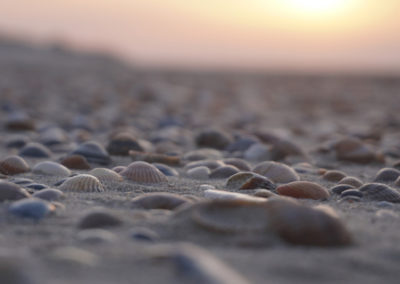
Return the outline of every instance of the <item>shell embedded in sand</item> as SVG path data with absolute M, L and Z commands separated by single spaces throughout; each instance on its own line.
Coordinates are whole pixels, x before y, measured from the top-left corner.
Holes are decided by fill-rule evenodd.
M 64 191 L 87 192 L 101 192 L 105 191 L 100 181 L 95 177 L 91 175 L 85 174 L 81 174 L 67 179 L 60 187 L 61 190 Z
M 91 168 L 87 160 L 84 156 L 80 155 L 70 155 L 70 156 L 63 158 L 60 162 L 61 164 L 70 169 L 83 170 L 87 170 Z
M 181 162 L 181 158 L 179 156 L 175 156 L 162 154 L 154 153 L 140 152 L 131 150 L 130 152 L 129 150 L 129 155 L 132 159 L 134 161 L 143 161 L 149 163 L 160 163 L 173 166 L 179 166 Z
M 31 142 L 26 145 L 20 150 L 19 155 L 22 156 L 36 158 L 49 158 L 52 154 L 50 150 L 45 146 L 39 143 Z
M 121 172 L 121 175 L 127 179 L 135 182 L 146 183 L 158 183 L 167 182 L 167 177 L 160 171 L 152 165 L 146 162 L 141 161 L 137 161 L 130 164 L 125 170 Z
M 245 160 L 237 158 L 227 158 L 229 159 L 224 159 L 223 162 L 224 163 L 227 165 L 231 165 L 236 167 L 237 168 L 242 171 L 250 171 L 251 169 L 251 167 Z
M 0 181 L 0 202 L 1 202 L 9 200 L 17 200 L 30 197 L 30 194 L 24 189 L 19 186 L 19 185 L 5 181 Z
M 384 168 L 380 170 L 379 170 L 374 180 L 374 182 L 395 182 L 396 180 L 400 175 L 400 170 L 399 170 L 392 168 Z
M 362 181 L 359 179 L 358 178 L 349 176 L 350 177 L 346 177 L 340 180 L 338 184 L 344 185 L 342 184 L 350 185 L 356 188 L 357 188 L 363 185 Z
M 350 189 L 354 189 L 355 187 L 351 185 L 343 184 L 341 185 L 337 185 L 331 188 L 330 189 L 329 191 L 334 194 L 339 194 L 339 195 L 344 191 Z
M 30 168 L 29 166 L 24 159 L 18 156 L 9 156 L 0 162 L 0 173 L 7 175 L 13 175 L 22 173 L 29 172 Z
M 115 171 L 105 168 L 96 168 L 92 170 L 87 173 L 98 178 L 102 183 L 107 182 L 118 182 L 123 180 L 122 176 L 115 172 Z
M 219 179 L 223 178 L 227 178 L 239 172 L 239 168 L 238 170 L 235 166 L 227 165 L 229 166 L 223 166 L 216 169 L 211 172 L 209 176 L 210 178 Z
M 205 129 L 203 130 L 202 130 L 196 135 L 195 140 L 196 143 L 199 148 L 212 148 L 222 150 L 226 148 L 232 141 L 230 135 L 220 130 L 216 129 Z
M 370 184 L 366 184 L 359 188 L 359 191 L 363 193 L 363 198 L 364 200 L 375 201 L 386 201 L 394 203 L 400 203 L 400 192 L 384 184 L 376 183 L 368 183 Z
M 275 162 L 271 161 L 267 161 L 259 164 L 255 166 L 253 170 L 254 172 L 262 175 L 265 176 L 273 181 L 273 182 L 278 183 L 287 183 L 295 181 L 297 181 L 300 179 L 297 173 L 290 167 L 282 163 Z
M 222 153 L 219 151 L 214 149 L 204 148 L 203 149 L 199 149 L 191 151 L 188 152 L 183 155 L 183 160 L 187 162 L 190 161 L 194 161 L 205 160 L 209 159 L 210 160 L 217 160 L 222 159 Z
M 125 132 L 121 132 L 113 136 L 109 143 L 107 147 L 107 151 L 112 155 L 128 156 L 130 150 L 140 151 L 144 151 L 144 149 L 135 138 L 131 133 Z
M 342 179 L 347 176 L 344 172 L 336 170 L 330 170 L 326 172 L 322 176 L 325 180 L 333 182 L 338 182 Z
M 32 172 L 36 174 L 45 175 L 47 175 L 65 177 L 69 176 L 71 173 L 69 169 L 62 165 L 55 162 L 50 161 L 46 161 L 37 164 L 33 167 Z
M 55 206 L 47 202 L 40 199 L 33 198 L 31 199 L 25 199 L 17 201 L 11 204 L 8 209 L 9 213 L 22 218 L 27 218 L 37 220 L 41 219 L 55 210 Z
M 101 228 L 115 226 L 122 224 L 122 221 L 110 211 L 101 209 L 95 209 L 90 211 L 80 219 L 78 224 L 78 228 L 83 229 Z
M 208 168 L 204 166 L 198 166 L 200 167 L 191 168 L 186 172 L 187 176 L 194 179 L 208 179 L 210 172 L 209 168 Z
M 144 194 L 136 197 L 132 199 L 132 207 L 136 209 L 165 209 L 172 210 L 179 206 L 183 204 L 193 202 L 189 199 L 175 194 L 163 192 L 155 193 Z
M 226 183 L 226 187 L 230 189 L 242 189 L 242 190 L 262 188 L 264 189 L 273 190 L 277 187 L 275 185 L 272 181 L 265 177 L 251 172 L 239 172 L 228 179 Z
M 379 158 L 372 148 L 365 144 L 361 140 L 354 138 L 344 138 L 334 143 L 334 148 L 336 152 L 336 156 L 338 160 L 340 160 L 363 164 L 372 162 L 380 160 Z
M 94 141 L 90 141 L 82 144 L 77 147 L 71 154 L 76 154 L 84 156 L 89 162 L 91 162 L 106 165 L 110 163 L 111 159 L 106 151 L 103 146 L 98 143 Z
M 48 188 L 49 189 L 44 189 L 36 192 L 31 196 L 33 197 L 49 201 L 54 201 L 64 197 L 64 193 L 61 191 L 56 189 Z
M 164 175 L 169 176 L 171 176 L 178 177 L 179 175 L 178 171 L 177 171 L 171 167 L 168 166 L 163 164 L 157 163 L 153 163 L 153 167 L 154 166 L 161 171 Z
M 279 186 L 276 190 L 280 195 L 288 196 L 296 198 L 301 198 L 319 200 L 324 200 L 330 197 L 329 191 L 325 188 L 318 184 L 312 182 L 304 181 L 297 181 L 293 182 Z

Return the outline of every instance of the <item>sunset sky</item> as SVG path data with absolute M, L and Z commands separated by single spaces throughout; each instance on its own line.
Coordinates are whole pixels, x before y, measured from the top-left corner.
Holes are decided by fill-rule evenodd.
M 400 0 L 394 0 L 133 0 L 0 0 L 0 32 L 25 36 L 35 40 L 60 40 L 78 47 L 93 48 L 111 51 L 142 64 L 209 68 L 216 67 L 225 67 L 303 70 L 335 70 L 400 71 Z

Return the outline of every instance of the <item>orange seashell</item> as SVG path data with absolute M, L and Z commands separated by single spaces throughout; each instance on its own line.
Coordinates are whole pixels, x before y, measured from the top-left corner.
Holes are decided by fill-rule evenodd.
M 142 183 L 158 183 L 167 182 L 167 177 L 160 171 L 154 166 L 146 162 L 140 161 L 131 163 L 124 171 L 120 172 L 122 176 L 129 180 Z
M 18 156 L 9 156 L 0 162 L 0 172 L 6 175 L 12 175 L 24 173 L 30 171 L 30 167 L 29 166 L 24 159 Z
M 81 174 L 67 179 L 60 187 L 61 190 L 64 191 L 87 192 L 103 192 L 104 190 L 103 186 L 97 178 L 91 175 L 85 174 Z
M 297 181 L 300 179 L 297 173 L 290 167 L 282 163 L 275 162 L 271 161 L 266 161 L 268 162 L 263 162 L 255 166 L 253 170 L 254 172 L 262 175 L 270 179 L 274 182 L 279 183 L 288 183 L 293 181 Z
M 76 154 L 77 155 L 71 155 L 61 160 L 61 164 L 70 169 L 83 170 L 87 170 L 91 168 L 87 160 L 84 156 Z
M 323 200 L 329 198 L 330 194 L 328 190 L 320 185 L 312 182 L 304 181 L 298 181 L 294 182 L 279 186 L 276 190 L 281 195 L 288 196 L 296 198 L 302 198 L 318 200 Z

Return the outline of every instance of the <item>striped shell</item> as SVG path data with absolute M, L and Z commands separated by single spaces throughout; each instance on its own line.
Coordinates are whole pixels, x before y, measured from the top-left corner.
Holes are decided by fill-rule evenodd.
M 0 173 L 7 175 L 13 175 L 28 172 L 30 169 L 29 165 L 28 165 L 24 159 L 18 156 L 9 156 L 0 162 Z
M 363 197 L 365 200 L 374 201 L 386 201 L 394 203 L 400 203 L 400 192 L 384 184 L 376 183 L 368 183 L 370 184 L 366 184 L 359 188 L 359 191 L 363 193 Z
M 62 165 L 58 163 L 50 161 L 44 161 L 46 162 L 41 162 L 35 165 L 32 170 L 33 173 L 43 175 L 57 176 L 62 177 L 66 177 L 70 175 L 71 173 L 69 169 Z
M 274 182 L 279 183 L 287 183 L 295 181 L 297 181 L 300 179 L 297 173 L 290 167 L 282 163 L 275 162 L 271 161 L 266 161 L 268 162 L 263 162 L 255 166 L 253 170 L 254 172 L 262 175 L 265 176 L 270 179 Z
M 130 164 L 121 174 L 121 175 L 127 179 L 135 182 L 146 183 L 158 183 L 167 182 L 167 177 L 160 171 L 154 166 L 146 162 L 141 161 L 137 161 Z
M 277 190 L 278 194 L 291 197 L 297 198 L 301 198 L 317 200 L 324 200 L 329 198 L 330 194 L 328 190 L 320 185 L 312 182 L 304 181 L 297 181 L 293 182 L 279 186 L 276 190 Z
M 97 178 L 91 175 L 85 174 L 81 174 L 67 179 L 60 187 L 61 190 L 64 191 L 87 192 L 103 192 L 104 190 L 103 186 Z
M 119 182 L 123 180 L 122 176 L 115 172 L 115 171 L 105 168 L 96 168 L 87 173 L 98 178 L 102 183 L 107 182 Z

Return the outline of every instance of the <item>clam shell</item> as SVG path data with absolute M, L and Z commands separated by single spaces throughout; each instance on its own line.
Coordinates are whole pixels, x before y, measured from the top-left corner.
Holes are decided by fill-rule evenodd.
M 36 164 L 33 168 L 32 171 L 34 174 L 47 175 L 63 177 L 67 177 L 71 174 L 70 170 L 64 166 L 58 163 L 50 161 L 47 161 Z
M 250 171 L 251 169 L 251 167 L 245 160 L 237 158 L 227 158 L 229 159 L 224 159 L 223 161 L 226 165 L 230 165 L 234 166 L 240 170 L 243 171 Z
M 123 180 L 122 176 L 115 172 L 115 171 L 105 168 L 96 168 L 87 173 L 98 178 L 102 183 L 113 182 L 119 182 Z
M 89 162 L 97 163 L 100 164 L 107 165 L 111 163 L 111 159 L 106 151 L 103 146 L 98 143 L 94 141 L 90 141 L 82 144 L 77 147 L 71 154 L 76 154 L 84 156 Z
M 297 181 L 300 179 L 297 173 L 290 167 L 282 163 L 275 162 L 271 161 L 266 161 L 268 162 L 263 162 L 255 166 L 253 170 L 254 172 L 262 175 L 272 180 L 273 182 L 278 183 L 287 183 L 295 181 Z
M 267 160 L 271 160 L 271 154 L 270 147 L 264 144 L 260 143 L 256 143 L 254 144 L 253 144 L 244 152 L 243 157 L 247 160 L 255 162 L 258 162 Z
M 208 179 L 210 172 L 209 168 L 208 168 L 204 166 L 200 166 L 198 167 L 192 168 L 188 170 L 186 174 L 188 175 L 188 177 L 195 179 Z
M 400 193 L 395 189 L 391 188 L 388 186 L 384 184 L 376 183 L 371 183 L 363 185 L 359 189 L 359 191 L 363 193 L 363 198 L 364 200 L 375 201 L 386 201 L 394 203 L 400 203 Z
M 160 163 L 173 166 L 179 166 L 181 162 L 181 158 L 178 156 L 174 156 L 162 154 L 152 153 L 140 152 L 131 150 L 130 152 L 129 150 L 129 155 L 132 159 L 134 161 L 143 161 L 149 163 Z
M 349 185 L 350 185 L 356 188 L 360 187 L 363 184 L 361 180 L 355 177 L 354 177 L 348 176 L 350 177 L 346 177 L 340 180 L 338 184 L 344 185 L 342 184 Z
M 37 158 L 50 158 L 50 157 L 52 154 L 50 150 L 45 146 L 41 144 L 32 142 L 30 142 L 21 149 L 19 153 L 20 156 L 30 157 Z
M 30 194 L 24 189 L 19 186 L 19 185 L 5 181 L 0 181 L 0 202 L 1 202 L 9 200 L 17 200 L 30 197 Z
M 193 202 L 187 198 L 180 196 L 176 194 L 159 192 L 161 193 L 154 193 L 144 194 L 136 197 L 132 199 L 132 207 L 138 209 L 163 209 L 172 210 L 181 205 Z
M 9 156 L 0 162 L 0 171 L 2 174 L 9 175 L 13 175 L 28 172 L 30 169 L 29 165 L 28 165 L 24 159 L 18 156 Z
M 297 198 L 301 198 L 319 200 L 324 200 L 330 197 L 329 191 L 325 188 L 318 184 L 312 182 L 304 181 L 298 181 L 294 182 L 279 186 L 276 190 L 278 194 L 291 197 Z
M 400 175 L 400 170 L 399 170 L 392 168 L 384 168 L 379 171 L 378 172 L 374 180 L 374 182 L 395 182 L 396 180 Z
M 145 150 L 144 149 L 135 138 L 133 135 L 127 132 L 123 132 L 115 135 L 110 141 L 107 147 L 107 151 L 112 155 L 128 156 L 130 150 L 139 151 L 141 152 Z
M 64 191 L 87 192 L 101 192 L 105 191 L 100 181 L 95 177 L 91 175 L 85 174 L 81 174 L 67 179 L 60 187 L 61 190 Z
M 251 172 L 240 172 L 236 174 L 235 174 L 228 178 L 226 183 L 226 187 L 230 189 L 237 189 L 241 188 L 243 184 L 256 175 L 257 174 L 255 174 Z
M 50 127 L 42 132 L 40 135 L 40 142 L 45 145 L 48 146 L 60 144 L 68 142 L 68 137 L 64 130 L 61 129 L 57 127 Z
M 340 195 L 341 198 L 343 198 L 347 196 L 355 196 L 361 198 L 363 197 L 363 193 L 357 190 L 353 189 L 350 189 L 343 191 Z
M 167 182 L 167 177 L 162 173 L 155 167 L 147 162 L 138 161 L 130 164 L 125 170 L 121 172 L 121 175 L 127 179 L 135 182 L 146 183 L 158 183 Z
M 235 168 L 237 167 L 232 166 L 228 165 L 230 166 L 223 166 L 216 169 L 211 172 L 209 176 L 211 178 L 218 179 L 227 178 L 239 172 L 239 169 Z
M 324 179 L 328 181 L 334 182 L 338 182 L 343 179 L 343 178 L 347 176 L 344 172 L 336 170 L 330 170 L 326 172 L 325 172 L 323 176 L 323 180 Z
M 80 155 L 71 155 L 67 157 L 66 157 L 60 161 L 61 164 L 70 169 L 83 170 L 87 170 L 91 168 L 88 162 L 84 156 Z

